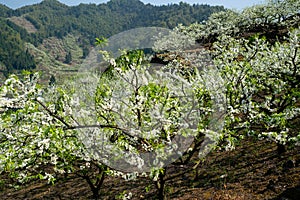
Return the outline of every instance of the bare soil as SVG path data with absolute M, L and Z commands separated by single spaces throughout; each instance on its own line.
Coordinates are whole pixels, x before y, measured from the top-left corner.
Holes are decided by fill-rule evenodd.
M 21 17 L 23 16 L 19 17 L 14 16 L 9 19 L 9 20 L 13 22 L 19 26 L 24 28 L 29 33 L 34 33 L 38 31 L 34 25 L 29 21 L 23 17 Z
M 172 165 L 167 168 L 166 184 L 167 182 L 167 199 L 182 200 L 253 200 L 257 199 L 284 200 L 300 200 L 300 148 L 296 147 L 289 149 L 283 154 L 278 154 L 276 144 L 272 142 L 247 139 L 240 144 L 234 151 L 219 151 L 211 152 L 204 161 L 199 164 L 196 169 L 192 168 L 197 161 L 196 157 L 191 162 L 184 166 Z M 34 182 L 23 186 L 17 190 L 4 186 L 0 187 L 0 199 L 91 199 L 92 194 L 89 189 L 88 184 L 82 179 L 71 174 L 69 177 L 60 179 L 54 186 L 41 181 Z M 151 180 L 142 177 L 132 181 L 127 181 L 118 177 L 107 177 L 101 190 L 101 199 L 110 200 L 121 198 L 122 193 L 132 193 L 132 199 L 136 200 L 141 199 L 156 199 L 157 192 Z

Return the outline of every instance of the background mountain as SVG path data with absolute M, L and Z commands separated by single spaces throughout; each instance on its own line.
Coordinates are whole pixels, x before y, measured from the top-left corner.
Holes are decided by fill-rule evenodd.
M 108 37 L 123 31 L 139 27 L 147 27 L 154 26 L 168 28 L 173 28 L 179 24 L 188 25 L 195 22 L 201 22 L 209 17 L 212 13 L 224 10 L 224 6 L 194 5 L 190 5 L 185 3 L 157 6 L 145 4 L 138 0 L 113 0 L 99 5 L 93 4 L 81 4 L 77 6 L 68 6 L 56 0 L 45 0 L 39 4 L 24 7 L 14 10 L 0 4 L 0 21 L 1 25 L 0 40 L 0 70 L 5 76 L 14 70 L 25 69 L 33 69 L 37 67 L 40 69 L 48 70 L 49 66 L 57 71 L 56 67 L 61 67 L 62 70 L 80 63 L 82 59 L 88 55 L 90 49 L 93 45 L 96 37 Z

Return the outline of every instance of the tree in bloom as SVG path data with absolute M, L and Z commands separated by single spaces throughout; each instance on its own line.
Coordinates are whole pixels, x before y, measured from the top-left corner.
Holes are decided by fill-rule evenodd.
M 299 83 L 300 72 L 299 69 L 299 29 L 291 31 L 285 42 L 277 42 L 273 44 L 268 43 L 265 38 L 259 38 L 255 36 L 249 39 L 235 39 L 224 35 L 215 45 L 216 64 L 222 72 L 227 81 L 227 91 L 226 91 L 228 110 L 228 114 L 226 122 L 228 126 L 228 134 L 234 136 L 231 141 L 243 136 L 244 134 L 253 135 L 260 138 L 266 138 L 277 142 L 279 152 L 284 151 L 284 144 L 298 144 L 300 136 L 298 127 L 300 110 L 299 105 Z
M 77 138 L 77 133 L 74 129 L 74 122 L 70 105 L 72 100 L 69 95 L 62 88 L 51 87 L 45 88 L 38 84 L 38 74 L 25 74 L 21 80 L 17 76 L 13 75 L 5 81 L 0 90 L 1 110 L 1 121 L 0 125 L 1 129 L 0 138 L 0 172 L 9 174 L 13 181 L 13 185 L 23 184 L 31 180 L 40 179 L 48 180 L 49 183 L 54 183 L 56 179 L 61 174 L 65 174 L 74 173 L 83 178 L 87 181 L 93 193 L 94 198 L 99 198 L 99 191 L 105 176 L 109 169 L 88 155 L 85 151 L 85 147 Z
M 225 148 L 230 149 L 234 148 L 234 143 L 248 135 L 253 135 L 260 138 L 266 138 L 277 142 L 279 153 L 284 150 L 284 144 L 299 144 L 299 132 L 297 124 L 299 121 L 299 49 L 299 29 L 297 29 L 299 21 L 299 2 L 292 0 L 285 0 L 283 1 L 268 1 L 264 4 L 250 7 L 240 12 L 235 12 L 230 10 L 212 14 L 206 22 L 193 24 L 187 27 L 179 26 L 175 29 L 179 32 L 192 38 L 200 43 L 204 44 L 210 48 L 212 57 L 216 66 L 222 74 L 226 91 L 227 116 L 225 121 L 224 138 L 227 142 Z
M 207 98 L 208 92 L 202 76 L 196 69 L 187 71 L 183 74 L 177 67 L 167 66 L 161 70 L 153 69 L 147 62 L 146 57 L 142 51 L 126 52 L 118 59 L 109 58 L 110 67 L 102 74 L 93 73 L 82 74 L 76 78 L 76 82 L 68 81 L 69 84 L 60 87 L 53 85 L 45 87 L 38 84 L 38 74 L 24 74 L 23 79 L 13 75 L 1 86 L 0 95 L 1 99 L 0 167 L 1 173 L 8 173 L 12 179 L 16 180 L 15 184 L 22 183 L 39 178 L 54 183 L 59 174 L 75 174 L 86 180 L 90 187 L 94 198 L 99 198 L 99 192 L 106 175 L 123 175 L 127 173 L 136 174 L 147 172 L 154 180 L 159 190 L 159 198 L 164 199 L 164 167 L 180 158 L 190 147 L 196 137 L 204 136 L 215 139 L 215 131 L 208 128 L 209 118 L 212 112 L 211 104 L 202 102 L 201 99 Z

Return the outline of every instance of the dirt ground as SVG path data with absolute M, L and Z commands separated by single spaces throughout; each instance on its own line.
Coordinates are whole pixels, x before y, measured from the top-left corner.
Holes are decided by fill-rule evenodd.
M 280 155 L 276 151 L 277 146 L 273 142 L 259 141 L 249 139 L 244 141 L 233 151 L 216 151 L 209 154 L 205 161 L 201 162 L 196 169 L 191 170 L 197 160 L 196 159 L 184 166 L 169 166 L 167 170 L 166 185 L 167 199 L 182 200 L 251 200 L 259 199 L 282 200 L 300 200 L 300 147 L 295 147 Z M 4 186 L 0 187 L 0 199 L 87 199 L 91 199 L 92 194 L 89 189 L 88 184 L 81 178 L 72 175 L 64 179 L 59 180 L 54 186 L 41 181 L 34 182 L 23 186 L 17 190 Z M 132 193 L 131 199 L 156 199 L 157 192 L 151 180 L 144 178 L 139 178 L 134 181 L 126 181 L 121 178 L 108 177 L 105 181 L 101 190 L 101 198 L 106 200 L 121 199 L 122 194 Z

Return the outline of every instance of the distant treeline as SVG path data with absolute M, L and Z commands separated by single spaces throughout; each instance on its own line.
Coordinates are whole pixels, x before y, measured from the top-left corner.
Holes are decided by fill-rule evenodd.
M 188 25 L 195 22 L 201 22 L 207 19 L 212 13 L 224 10 L 224 6 L 192 5 L 186 3 L 172 4 L 160 6 L 145 4 L 138 0 L 112 0 L 107 3 L 99 4 L 81 4 L 77 6 L 68 6 L 56 0 L 44 0 L 42 3 L 24 7 L 14 10 L 0 4 L 1 29 L 0 38 L 0 56 L 2 64 L 6 65 L 8 69 L 21 69 L 34 68 L 33 58 L 24 47 L 24 42 L 32 43 L 36 46 L 42 43 L 43 39 L 50 37 L 62 38 L 68 34 L 72 34 L 80 36 L 79 43 L 80 41 L 82 49 L 86 50 L 89 46 L 93 45 L 96 37 L 108 37 L 114 34 L 133 28 L 155 26 L 169 28 L 174 28 L 179 24 Z M 16 25 L 7 19 L 14 16 L 18 17 L 22 16 L 34 25 L 37 30 L 35 33 L 27 33 L 25 29 Z
M 16 27 L 18 29 L 14 29 L 9 25 L 14 25 L 9 20 L 1 19 L 0 20 L 1 33 L 0 36 L 0 64 L 4 65 L 4 70 L 2 67 L 1 70 L 5 76 L 9 74 L 12 70 L 34 69 L 36 67 L 33 56 L 31 55 L 25 47 L 25 44 L 21 36 L 23 32 L 23 35 L 25 30 L 20 29 Z

